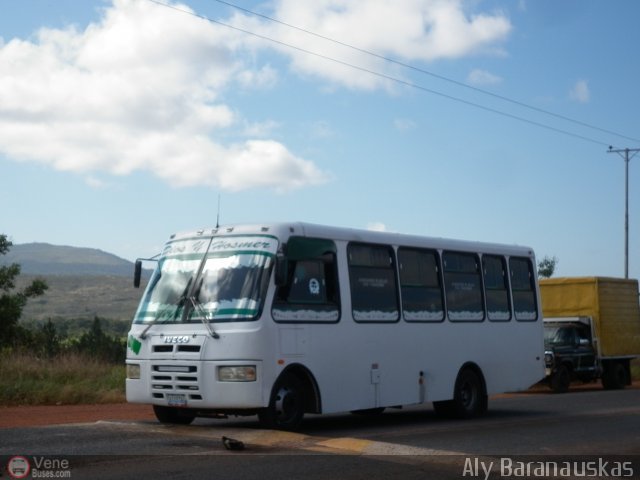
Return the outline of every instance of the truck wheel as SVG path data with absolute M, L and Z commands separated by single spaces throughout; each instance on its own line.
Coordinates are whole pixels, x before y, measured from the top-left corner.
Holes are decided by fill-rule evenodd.
M 602 384 L 604 388 L 609 390 L 622 389 L 627 385 L 627 373 L 624 364 L 619 362 L 614 362 L 607 365 L 604 370 L 602 377 Z
M 153 409 L 156 417 L 161 423 L 170 424 L 188 425 L 192 423 L 195 417 L 195 415 L 187 410 L 180 409 L 172 407 L 153 405 Z
M 488 404 L 488 399 L 482 378 L 471 368 L 466 368 L 458 374 L 454 390 L 454 396 L 453 400 L 433 402 L 434 408 L 437 414 L 443 416 L 451 418 L 470 418 L 480 416 L 486 412 Z
M 570 373 L 567 367 L 561 364 L 552 374 L 550 380 L 550 387 L 554 393 L 566 393 L 569 389 L 571 379 L 570 377 Z
M 298 429 L 302 421 L 305 406 L 304 389 L 299 379 L 294 374 L 286 373 L 279 378 L 274 387 L 269 406 L 258 413 L 259 420 L 264 427 L 291 431 Z

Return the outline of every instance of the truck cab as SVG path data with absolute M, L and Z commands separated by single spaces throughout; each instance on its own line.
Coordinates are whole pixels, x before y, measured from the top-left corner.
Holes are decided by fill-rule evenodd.
M 545 360 L 546 375 L 550 386 L 554 392 L 562 393 L 567 391 L 572 380 L 579 380 L 585 382 L 589 382 L 599 378 L 601 372 L 590 318 L 574 318 L 569 319 L 545 319 L 544 326 Z

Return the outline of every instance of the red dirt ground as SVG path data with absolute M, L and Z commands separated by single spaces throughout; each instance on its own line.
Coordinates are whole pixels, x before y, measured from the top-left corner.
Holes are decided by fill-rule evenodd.
M 155 417 L 151 406 L 137 404 L 120 403 L 116 404 L 34 406 L 0 407 L 0 429 L 7 428 L 60 424 L 93 422 L 101 420 L 154 420 Z

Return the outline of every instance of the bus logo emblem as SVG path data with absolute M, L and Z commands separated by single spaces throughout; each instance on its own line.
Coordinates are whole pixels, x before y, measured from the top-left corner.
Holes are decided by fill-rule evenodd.
M 190 339 L 189 336 L 183 335 L 185 336 L 168 336 L 164 338 L 164 343 L 167 344 L 180 344 L 189 343 Z

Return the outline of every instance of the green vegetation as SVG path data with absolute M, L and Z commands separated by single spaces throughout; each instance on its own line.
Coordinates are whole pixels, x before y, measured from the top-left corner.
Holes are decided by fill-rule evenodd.
M 553 256 L 553 257 L 546 256 L 541 260 L 539 261 L 538 266 L 538 274 L 539 278 L 548 278 L 552 277 L 557 267 L 558 261 L 557 257 Z
M 32 356 L 26 353 L 13 353 L 4 353 L 0 358 L 0 405 L 41 405 L 111 403 L 124 401 L 125 368 L 123 363 L 116 365 L 75 353 L 60 354 L 52 358 Z
M 16 329 L 12 346 L 3 348 L 0 352 L 0 405 L 72 404 L 79 403 L 110 403 L 124 401 L 126 338 L 105 333 L 102 328 L 101 318 L 95 317 L 89 329 L 80 334 L 65 336 L 59 334 L 54 323 L 50 320 L 40 326 L 29 328 L 20 326 Z
M 33 319 L 28 322 L 20 321 L 28 301 L 42 296 L 48 288 L 47 282 L 40 278 L 17 280 L 22 268 L 16 263 L 0 265 L 0 405 L 70 404 L 79 403 L 110 403 L 124 400 L 126 337 L 129 321 L 109 321 L 98 317 L 73 319 L 67 318 L 52 320 Z M 101 300 L 113 298 L 103 283 L 96 282 L 96 289 L 83 298 L 74 299 L 86 305 L 95 304 L 95 295 Z M 5 255 L 12 246 L 6 235 L 0 234 L 0 257 Z
M 16 335 L 17 325 L 28 299 L 42 295 L 48 287 L 46 283 L 40 279 L 36 279 L 21 289 L 17 290 L 15 284 L 15 279 L 19 276 L 21 269 L 20 265 L 14 263 L 0 267 L 0 345 L 6 345 L 11 344 Z M 0 255 L 5 255 L 10 249 L 12 245 L 5 234 L 0 234 Z

